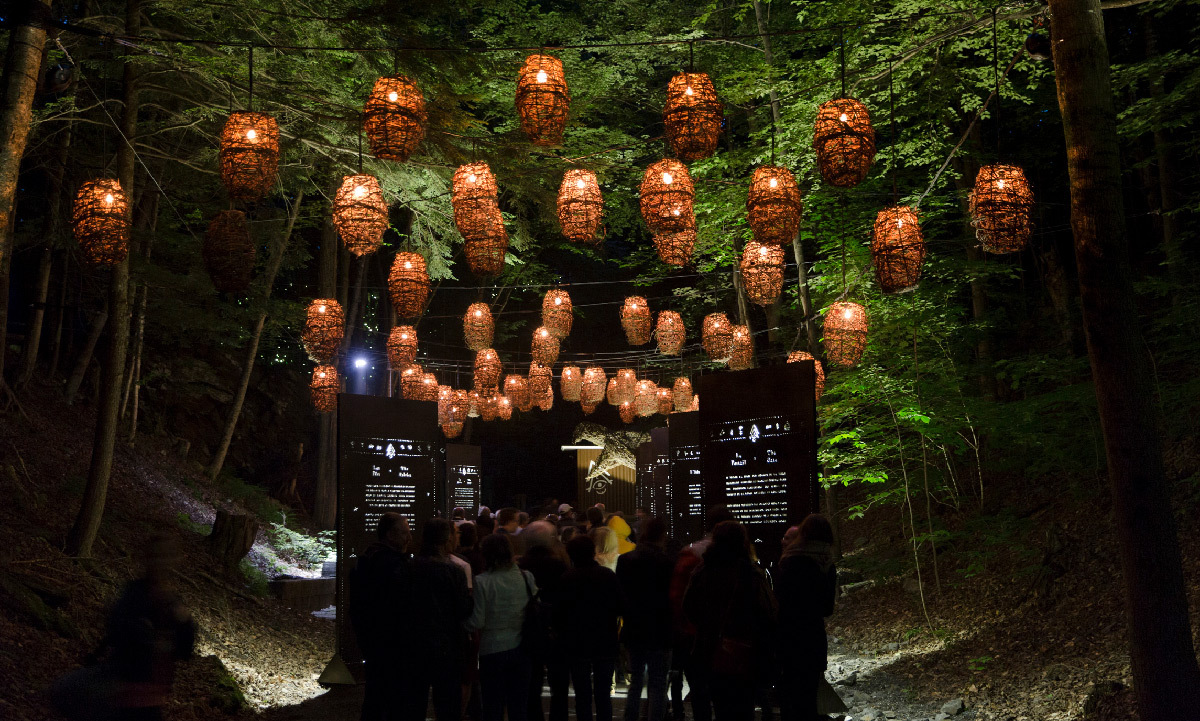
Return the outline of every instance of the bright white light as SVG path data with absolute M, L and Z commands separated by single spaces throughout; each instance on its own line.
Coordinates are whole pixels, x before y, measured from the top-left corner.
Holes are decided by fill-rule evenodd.
M 668 172 L 663 172 L 662 177 L 663 183 L 668 185 L 673 183 L 673 175 Z
M 257 138 L 257 133 L 254 128 L 250 128 L 246 134 L 247 139 L 254 142 Z
M 326 377 L 326 373 L 324 372 L 320 372 L 318 375 L 319 378 L 324 378 Z
M 562 300 L 561 297 L 556 297 L 555 300 L 555 305 L 561 305 Z
M 685 89 L 685 94 L 689 96 L 693 95 L 694 94 L 693 90 L 691 86 L 687 86 Z
M 760 256 L 765 257 L 768 255 L 769 249 L 764 246 L 759 248 L 759 252 Z
M 997 188 L 1003 190 L 1005 185 L 1005 181 L 1002 179 L 997 182 Z
M 398 93 L 395 91 L 390 91 L 387 97 L 390 102 L 396 102 L 398 99 Z
M 853 310 L 850 308 L 846 308 L 843 313 L 844 318 L 848 320 L 853 318 Z
M 324 305 L 320 305 L 317 309 L 319 313 L 325 313 L 326 311 L 326 306 Z
M 776 188 L 778 184 L 778 180 L 776 178 L 772 177 L 769 181 L 769 187 L 774 188 Z
M 477 179 L 476 174 L 472 173 L 468 175 L 467 180 L 470 183 L 475 183 Z
M 576 183 L 576 187 L 579 189 L 583 189 L 585 186 L 585 181 L 582 179 L 577 179 Z
M 548 331 L 544 329 L 542 329 L 540 333 L 540 334 L 542 337 L 546 337 L 548 335 Z
M 839 118 L 840 121 L 844 123 L 849 121 L 848 120 L 848 116 L 846 113 L 842 113 Z
M 903 219 L 898 219 L 897 223 L 898 227 L 902 227 L 903 225 Z
M 406 261 L 405 264 L 405 269 L 409 271 L 412 267 L 412 265 L 411 261 Z
M 362 185 L 357 185 L 353 191 L 353 195 L 355 199 L 361 199 L 368 193 L 368 189 Z
M 482 311 L 478 310 L 476 310 L 475 313 L 474 313 L 476 317 L 480 317 L 482 315 Z
M 548 79 L 548 76 L 545 70 L 539 70 L 536 77 L 538 83 L 546 83 Z
M 106 205 L 112 205 L 114 202 L 114 196 L 110 193 L 105 195 L 104 201 Z
M 368 362 L 363 358 L 357 358 L 354 362 L 355 368 L 360 369 L 365 368 Z

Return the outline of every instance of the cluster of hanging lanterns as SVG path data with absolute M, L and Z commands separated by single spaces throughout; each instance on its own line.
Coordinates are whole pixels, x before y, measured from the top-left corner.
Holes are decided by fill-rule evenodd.
M 469 267 L 475 275 L 483 277 L 494 277 L 503 270 L 508 246 L 508 236 L 497 200 L 498 188 L 495 176 L 486 162 L 474 162 L 459 167 L 454 174 L 451 183 L 451 198 L 456 226 L 465 240 L 464 249 Z
M 207 227 L 201 249 L 202 260 L 215 288 L 222 293 L 243 293 L 251 286 L 256 250 L 250 235 L 249 225 L 244 212 L 237 210 L 225 210 L 217 213 Z

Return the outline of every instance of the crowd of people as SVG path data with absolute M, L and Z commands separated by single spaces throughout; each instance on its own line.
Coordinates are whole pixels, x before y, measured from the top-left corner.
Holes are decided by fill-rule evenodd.
M 629 685 L 623 721 L 685 721 L 687 701 L 694 721 L 752 721 L 756 707 L 779 708 L 781 721 L 810 721 L 817 717 L 817 699 L 828 657 L 824 619 L 832 613 L 836 591 L 832 527 L 822 515 L 812 514 L 785 533 L 781 558 L 768 570 L 759 563 L 745 528 L 721 505 L 708 510 L 706 535 L 687 546 L 669 538 L 667 522 L 640 509 L 632 524 L 619 513 L 607 514 L 601 506 L 589 508 L 578 520 L 567 503 L 535 519 L 514 508 L 484 509 L 473 519 L 457 508 L 450 519 L 425 520 L 415 542 L 406 517 L 390 512 L 379 520 L 378 540 L 361 555 L 351 580 L 351 617 L 365 662 L 366 688 L 362 720 L 423 721 L 431 697 L 438 721 L 545 721 L 544 686 L 549 685 L 549 721 L 567 721 L 572 689 L 578 721 L 613 721 L 613 681 L 624 677 Z

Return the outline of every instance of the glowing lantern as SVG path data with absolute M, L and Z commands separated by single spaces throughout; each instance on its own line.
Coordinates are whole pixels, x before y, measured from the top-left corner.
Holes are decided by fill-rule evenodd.
M 603 215 L 603 200 L 595 172 L 583 169 L 572 169 L 565 172 L 558 194 L 557 213 L 564 236 L 575 242 L 592 244 L 597 241 L 596 236 L 601 224 Z
M 625 368 L 618 371 L 614 378 L 617 404 L 623 403 L 627 401 L 632 402 L 636 396 L 636 390 L 637 378 L 634 369 Z
M 830 306 L 824 321 L 823 339 L 827 357 L 834 365 L 848 367 L 858 363 L 865 350 L 867 342 L 868 324 L 866 309 L 860 304 L 849 302 L 835 302 Z
M 403 370 L 400 377 L 401 393 L 403 398 L 411 400 L 419 400 L 422 394 L 422 390 L 421 386 L 424 379 L 424 372 L 422 367 L 418 364 L 414 363 Z
M 552 370 L 549 366 L 534 362 L 530 366 L 528 374 L 528 391 L 535 400 L 539 398 L 544 394 L 546 390 L 551 388 L 552 378 Z
M 694 199 L 694 187 L 686 166 L 676 160 L 664 159 L 651 165 L 646 169 L 640 188 L 640 211 L 647 225 L 653 234 L 667 234 L 680 232 L 695 227 L 693 207 Z
M 604 368 L 597 366 L 590 366 L 584 371 L 580 397 L 582 403 L 595 405 L 604 400 L 608 381 Z
M 238 210 L 225 210 L 217 213 L 206 230 L 201 251 L 202 259 L 215 288 L 222 293 L 244 293 L 251 283 L 256 253 L 245 214 Z
M 130 231 L 127 200 L 119 182 L 114 179 L 98 179 L 84 182 L 78 190 L 72 210 L 73 233 L 87 262 L 96 265 L 115 265 L 127 258 Z
M 775 166 L 764 166 L 756 169 L 753 174 L 747 200 L 748 221 L 757 242 L 772 245 L 790 244 L 799 232 L 802 207 L 800 192 L 793 174 L 786 168 Z
M 656 392 L 657 400 L 657 412 L 662 415 L 670 415 L 673 411 L 673 393 L 672 389 L 664 386 L 657 388 Z
M 485 396 L 483 392 L 477 390 L 473 390 L 466 392 L 460 390 L 456 392 L 461 396 L 464 406 L 467 410 L 467 416 L 472 417 L 479 417 L 485 401 Z M 489 395 L 492 392 L 488 391 Z
M 447 385 L 438 385 L 437 390 L 438 416 L 438 423 L 443 424 L 448 422 L 449 414 L 449 407 L 454 398 L 454 389 Z
M 560 393 L 564 401 L 577 402 L 581 398 L 583 378 L 581 370 L 576 366 L 567 366 L 563 368 L 560 378 Z
M 644 345 L 650 341 L 652 325 L 650 308 L 645 298 L 640 296 L 631 296 L 626 298 L 621 310 L 621 323 L 630 346 Z
M 220 141 L 219 160 L 221 178 L 231 198 L 241 201 L 255 201 L 266 195 L 276 183 L 279 155 L 279 131 L 275 118 L 265 113 L 244 111 L 231 113 L 223 128 Z
M 378 178 L 367 174 L 345 175 L 332 204 L 332 221 L 348 250 L 356 256 L 368 255 L 377 251 L 388 226 L 388 210 Z
M 392 369 L 404 369 L 415 362 L 418 346 L 418 340 L 415 328 L 408 325 L 401 325 L 393 328 L 390 333 L 387 343 L 387 349 L 389 364 Z
M 585 416 L 590 415 L 595 411 L 598 406 L 598 402 L 581 402 L 581 408 Z
M 512 374 L 505 377 L 504 388 L 505 396 L 518 408 L 524 412 L 531 407 L 530 394 L 530 390 L 526 378 L 519 375 Z
M 787 362 L 791 363 L 799 362 L 805 360 L 811 360 L 814 362 L 815 384 L 815 398 L 819 401 L 825 386 L 825 375 L 822 363 L 809 353 L 805 351 L 793 351 L 788 355 Z
M 711 156 L 716 150 L 720 136 L 723 117 L 723 107 L 717 96 L 711 80 L 706 73 L 679 73 L 669 82 L 664 110 L 664 122 L 667 138 L 676 156 L 687 162 Z
M 730 356 L 728 363 L 730 370 L 744 370 L 750 368 L 753 363 L 753 338 L 746 325 L 735 325 L 732 329 L 732 340 Z
M 516 104 L 522 128 L 533 144 L 543 146 L 561 145 L 563 133 L 568 117 L 570 97 L 561 60 L 551 55 L 535 54 L 527 58 L 519 74 L 516 93 Z
M 463 423 L 468 416 L 478 415 L 477 413 L 471 414 L 473 407 L 477 405 L 479 401 L 478 393 L 472 398 L 470 394 L 464 390 L 459 389 L 452 391 L 452 396 L 448 408 L 447 417 L 449 423 Z
M 657 410 L 658 405 L 657 394 L 658 389 L 655 383 L 649 380 L 644 379 L 637 382 L 634 401 L 634 406 L 636 414 L 640 417 L 648 417 L 654 414 Z
M 495 387 L 499 384 L 502 371 L 502 365 L 496 351 L 490 347 L 477 351 L 474 367 L 474 385 L 477 390 Z
M 1006 164 L 993 164 L 980 167 L 969 202 L 970 213 L 977 238 L 986 252 L 997 254 L 1018 252 L 1026 246 L 1032 233 L 1032 211 L 1034 200 L 1032 191 L 1022 169 L 1018 166 Z
M 327 364 L 337 355 L 344 335 L 344 314 L 342 306 L 334 299 L 316 299 L 311 302 L 307 310 L 305 327 L 301 339 L 306 351 L 311 359 L 318 363 Z
M 482 394 L 481 402 L 478 407 L 480 416 L 483 421 L 488 422 L 494 421 L 498 417 L 499 411 L 499 395 L 493 391 Z
M 690 261 L 696 240 L 697 234 L 694 227 L 689 227 L 676 232 L 657 234 L 653 235 L 653 242 L 661 262 L 674 267 L 682 267 Z
M 422 375 L 421 381 L 418 387 L 418 395 L 417 400 L 436 402 L 438 399 L 438 391 L 439 385 L 436 376 L 432 373 L 427 372 Z
M 542 306 L 542 325 L 553 335 L 559 339 L 564 339 L 569 335 L 573 322 L 573 312 L 571 299 L 568 293 L 562 290 L 550 290 L 544 296 Z
M 319 365 L 314 369 L 310 385 L 311 396 L 313 404 L 319 412 L 327 413 L 336 410 L 339 385 L 338 373 L 335 367 L 331 365 Z
M 550 411 L 553 406 L 554 396 L 552 388 L 548 386 L 537 398 L 536 404 L 541 411 Z
M 377 79 L 364 107 L 363 114 L 363 124 L 372 154 L 377 158 L 405 162 L 426 135 L 427 114 L 423 95 L 416 82 L 404 76 L 396 75 Z
M 497 409 L 498 417 L 502 420 L 510 420 L 512 416 L 513 406 L 511 399 L 506 396 L 501 396 L 497 401 Z
M 819 108 L 814 129 L 813 146 L 816 151 L 818 166 L 825 181 L 837 187 L 854 187 L 867 176 L 875 154 L 875 136 L 866 106 L 854 98 L 839 98 L 823 103 Z
M 558 339 L 546 327 L 539 327 L 534 331 L 531 346 L 532 356 L 534 363 L 550 366 L 558 360 L 560 344 Z
M 405 318 L 417 317 L 422 314 L 428 297 L 430 281 L 426 268 L 425 259 L 418 253 L 405 251 L 397 252 L 388 279 L 389 291 L 393 305 L 398 315 Z
M 677 377 L 673 383 L 672 390 L 674 406 L 677 411 L 682 412 L 687 412 L 692 403 L 693 393 L 693 389 L 689 379 L 685 377 Z
M 463 330 L 465 343 L 469 349 L 478 351 L 491 346 L 493 338 L 494 328 L 493 318 L 490 309 L 486 303 L 472 303 L 468 308 L 463 319 Z
M 657 338 L 659 352 L 665 355 L 680 355 L 686 339 L 686 331 L 682 317 L 678 312 L 667 310 L 658 312 L 655 334 Z
M 460 436 L 464 426 L 464 422 L 451 422 L 440 425 L 443 433 L 447 439 L 454 439 Z
M 706 353 L 712 361 L 719 363 L 727 363 L 732 351 L 733 334 L 732 325 L 724 313 L 713 313 L 705 316 L 702 327 L 702 343 Z
M 745 245 L 740 264 L 742 284 L 748 298 L 757 305 L 767 306 L 775 302 L 782 290 L 784 262 L 784 250 L 780 247 L 751 241 Z
M 632 402 L 626 401 L 619 406 L 619 415 L 622 421 L 627 424 L 633 423 L 636 417 L 636 412 Z
M 618 382 L 616 376 L 607 381 L 606 398 L 607 402 L 611 405 L 618 406 L 621 404 L 620 391 L 618 387 Z
M 870 249 L 879 285 L 885 293 L 896 293 L 914 289 L 920 281 L 922 265 L 926 251 L 916 211 L 907 206 L 894 206 L 880 210 L 874 224 Z
M 471 217 L 484 223 L 472 236 L 465 236 L 464 251 L 470 270 L 477 276 L 490 278 L 499 275 L 503 270 L 509 243 L 509 239 L 501 211 L 494 203 Z

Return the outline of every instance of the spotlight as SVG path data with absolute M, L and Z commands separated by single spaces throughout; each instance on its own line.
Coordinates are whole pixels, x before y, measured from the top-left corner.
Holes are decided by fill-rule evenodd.
M 366 359 L 362 358 L 359 358 L 354 361 L 354 365 L 356 369 L 361 369 L 366 367 L 367 363 Z

